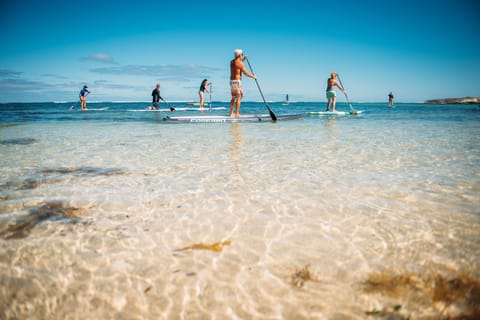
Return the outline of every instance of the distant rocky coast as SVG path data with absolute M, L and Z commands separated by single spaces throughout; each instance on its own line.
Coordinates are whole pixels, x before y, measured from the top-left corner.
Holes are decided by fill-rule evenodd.
M 480 102 L 480 97 L 464 97 L 462 98 L 453 98 L 437 99 L 427 100 L 423 103 L 432 104 L 479 104 Z

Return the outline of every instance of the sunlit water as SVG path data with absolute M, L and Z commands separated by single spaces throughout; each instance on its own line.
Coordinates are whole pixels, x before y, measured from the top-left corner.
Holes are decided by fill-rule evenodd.
M 126 112 L 131 108 L 142 108 L 142 104 L 97 104 L 110 110 L 84 113 L 66 110 L 71 104 L 0 105 L 0 270 L 0 319 L 364 319 L 368 310 L 384 310 L 392 304 L 401 304 L 407 315 L 425 317 L 438 315 L 441 308 L 428 308 L 402 298 L 395 299 L 362 291 L 362 284 L 370 273 L 381 271 L 427 273 L 434 270 L 446 277 L 464 272 L 479 280 L 480 276 L 480 109 L 477 105 L 453 106 L 402 104 L 391 110 L 384 104 L 354 104 L 355 108 L 366 112 L 360 116 L 316 117 L 273 123 L 224 123 L 172 124 L 161 120 L 166 114 Z M 271 107 L 277 114 L 324 110 L 324 103 L 298 103 L 287 106 L 272 102 Z M 245 103 L 242 113 L 265 112 L 263 104 Z M 191 249 L 193 244 L 216 245 L 222 251 Z M 298 269 L 309 269 L 312 278 L 298 279 Z M 348 106 L 339 104 L 337 109 L 348 110 Z M 196 112 L 176 112 L 187 116 Z

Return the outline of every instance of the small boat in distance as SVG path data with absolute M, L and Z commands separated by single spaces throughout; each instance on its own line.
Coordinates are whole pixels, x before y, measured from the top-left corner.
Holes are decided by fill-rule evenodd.
M 284 105 L 289 105 L 289 96 L 287 93 L 284 101 L 283 104 Z

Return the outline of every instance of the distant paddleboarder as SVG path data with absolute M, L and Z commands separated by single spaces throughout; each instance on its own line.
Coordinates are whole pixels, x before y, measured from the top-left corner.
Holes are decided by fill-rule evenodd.
M 243 57 L 243 53 L 241 49 L 235 49 L 234 52 L 234 59 L 230 63 L 230 85 L 232 98 L 230 104 L 230 117 L 234 117 L 234 110 L 235 112 L 235 117 L 240 117 L 240 109 L 241 101 L 243 97 L 243 91 L 241 83 L 242 73 L 251 78 L 256 79 L 256 76 L 247 71 L 242 61 L 248 57 Z M 233 109 L 235 105 L 235 110 Z
M 388 95 L 388 104 L 390 108 L 393 108 L 394 106 L 394 96 L 392 92 L 391 91 Z
M 157 83 L 155 88 L 152 92 L 152 105 L 151 107 L 147 107 L 147 110 L 158 110 L 160 109 L 159 104 L 160 100 L 164 101 L 166 103 L 165 99 L 162 98 L 160 94 L 160 85 L 161 84 Z M 173 111 L 176 109 L 169 105 L 171 111 Z
M 163 99 L 160 94 L 160 89 L 161 85 L 158 83 L 157 82 L 156 86 L 152 92 L 152 106 L 148 108 L 151 110 L 159 110 L 159 105 L 160 99 L 164 100 Z
M 337 73 L 333 72 L 332 72 L 330 77 L 327 81 L 327 87 L 326 92 L 327 104 L 326 111 L 330 111 L 330 105 L 332 108 L 331 112 L 335 112 L 336 100 L 336 93 L 334 89 L 335 85 L 336 86 L 345 94 L 346 93 L 344 89 L 337 81 L 336 79 L 337 77 Z
M 199 102 L 200 108 L 201 109 L 203 109 L 204 99 L 204 94 L 205 90 L 208 94 L 209 92 L 207 88 L 210 83 L 209 83 L 207 79 L 204 79 L 201 84 L 199 90 L 200 104 Z
M 81 102 L 81 109 L 82 111 L 86 111 L 86 106 L 87 104 L 86 97 L 90 92 L 87 85 L 84 85 L 79 94 L 79 98 Z

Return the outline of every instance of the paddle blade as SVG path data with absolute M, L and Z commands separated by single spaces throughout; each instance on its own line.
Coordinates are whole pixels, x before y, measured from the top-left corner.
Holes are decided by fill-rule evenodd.
M 275 120 L 276 122 L 277 118 L 276 116 L 271 109 L 267 106 L 270 116 L 274 122 Z

